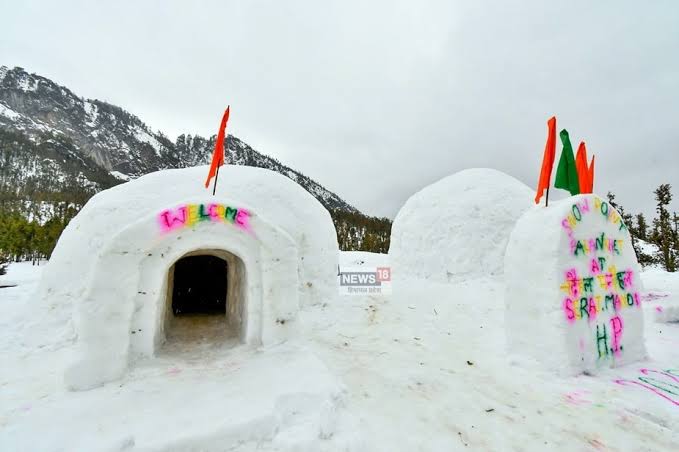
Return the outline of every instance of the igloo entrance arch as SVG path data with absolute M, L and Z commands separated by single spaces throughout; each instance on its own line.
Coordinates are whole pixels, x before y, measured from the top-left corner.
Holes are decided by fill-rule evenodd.
M 89 291 L 78 307 L 79 314 L 76 318 L 80 345 L 80 358 L 66 374 L 73 387 L 88 387 L 87 383 L 79 380 L 84 376 L 90 381 L 92 371 L 102 375 L 104 381 L 122 375 L 130 359 L 154 356 L 165 342 L 171 303 L 168 296 L 171 285 L 170 269 L 184 256 L 204 254 L 206 250 L 232 261 L 232 269 L 242 272 L 237 276 L 233 273 L 232 296 L 239 302 L 231 317 L 241 343 L 257 345 L 286 339 L 290 329 L 278 327 L 294 319 L 298 309 L 297 250 L 289 236 L 248 209 L 240 208 L 240 212 L 247 212 L 247 227 L 237 227 L 231 224 L 214 221 L 197 223 L 189 227 L 168 231 L 158 231 L 157 215 L 142 219 L 115 236 L 96 262 Z M 185 203 L 188 209 L 198 209 L 210 203 Z M 117 278 L 111 278 L 113 271 L 118 271 Z
M 166 295 L 162 317 L 164 321 L 162 327 L 167 342 L 180 344 L 185 343 L 208 342 L 216 345 L 227 341 L 234 343 L 238 340 L 244 343 L 243 330 L 243 317 L 247 307 L 247 272 L 242 259 L 226 250 L 197 250 L 184 255 L 171 266 L 167 274 Z
M 188 257 L 211 256 L 226 261 L 226 303 L 222 325 L 233 334 L 234 344 L 267 345 L 286 340 L 298 332 L 297 314 L 301 306 L 329 301 L 337 295 L 336 267 L 338 250 L 335 230 L 329 214 L 318 201 L 293 181 L 271 171 L 246 167 L 226 167 L 220 170 L 220 184 L 215 196 L 209 196 L 199 182 L 207 169 L 201 167 L 158 172 L 102 192 L 92 198 L 64 231 L 46 268 L 37 295 L 46 304 L 73 303 L 73 324 L 77 337 L 77 357 L 65 372 L 66 385 L 73 389 L 86 389 L 120 378 L 131 364 L 140 359 L 152 358 L 161 350 L 173 328 L 172 293 L 177 262 Z

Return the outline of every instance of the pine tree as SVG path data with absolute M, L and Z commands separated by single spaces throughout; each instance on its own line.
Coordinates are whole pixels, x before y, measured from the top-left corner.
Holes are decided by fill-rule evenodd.
M 623 207 L 615 201 L 615 195 L 610 191 L 608 191 L 606 196 L 608 201 L 609 205 L 616 209 L 621 216 L 623 215 L 624 211 Z
M 7 266 L 9 262 L 9 258 L 1 251 L 0 252 L 0 275 L 2 275 L 6 274 L 7 268 Z
M 648 225 L 643 214 L 640 213 L 636 215 L 636 226 L 635 228 L 637 236 L 640 239 L 646 241 L 648 240 Z
M 625 211 L 622 205 L 615 201 L 615 195 L 609 191 L 606 195 L 610 206 L 614 208 L 620 215 L 630 234 L 631 243 L 636 255 L 638 261 L 648 261 L 648 256 L 644 255 L 637 241 L 638 237 L 638 233 L 634 224 L 634 220 L 633 216 Z
M 654 231 L 653 235 L 654 243 L 659 247 L 656 256 L 659 263 L 669 272 L 675 272 L 677 269 L 677 258 L 678 254 L 676 249 L 677 235 L 672 227 L 672 222 L 670 214 L 667 208 L 672 199 L 671 188 L 670 184 L 661 184 L 655 191 L 656 200 L 657 204 L 656 209 L 658 216 L 654 221 Z
M 612 207 L 619 213 L 628 229 L 633 236 L 636 235 L 634 229 L 635 228 L 633 220 L 633 216 L 630 214 L 625 212 L 623 206 L 615 201 L 615 196 L 610 190 L 607 194 L 607 198 L 610 205 Z

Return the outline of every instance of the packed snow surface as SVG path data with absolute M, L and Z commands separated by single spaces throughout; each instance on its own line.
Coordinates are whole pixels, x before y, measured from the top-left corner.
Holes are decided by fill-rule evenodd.
M 90 391 L 74 393 L 64 390 L 60 372 L 73 349 L 73 330 L 64 319 L 71 317 L 68 304 L 40 310 L 32 294 L 43 267 L 13 263 L 0 281 L 12 280 L 18 287 L 1 289 L 0 348 L 3 358 L 0 375 L 0 450 L 67 451 L 172 450 L 231 451 L 397 451 L 508 450 L 675 451 L 679 449 L 679 323 L 655 323 L 652 315 L 645 315 L 647 343 L 650 360 L 604 371 L 596 376 L 557 377 L 536 363 L 533 368 L 511 364 L 505 354 L 503 280 L 485 277 L 445 285 L 416 279 L 399 282 L 390 297 L 348 296 L 333 304 L 311 306 L 304 310 L 300 341 L 245 354 L 202 346 L 166 353 L 139 364 L 122 380 Z M 644 311 L 679 301 L 679 284 L 664 282 L 676 279 L 655 273 L 641 275 L 649 292 L 644 294 Z M 385 257 L 368 253 L 341 253 L 342 265 L 388 266 Z M 293 375 L 289 372 L 303 367 L 309 370 Z
M 516 221 L 531 205 L 532 199 L 531 190 L 513 177 L 492 169 L 476 168 L 458 172 L 424 188 L 409 198 L 393 221 L 389 254 L 393 269 L 394 278 L 414 277 L 441 282 L 456 282 L 472 277 L 501 275 L 503 271 L 503 258 L 508 238 Z

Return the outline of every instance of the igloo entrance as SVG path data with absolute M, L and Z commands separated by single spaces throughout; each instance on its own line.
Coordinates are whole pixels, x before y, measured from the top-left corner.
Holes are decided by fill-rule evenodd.
M 246 271 L 243 261 L 236 255 L 223 250 L 199 250 L 187 254 L 178 259 L 168 270 L 164 322 L 164 327 L 166 343 L 164 348 L 168 351 L 194 343 L 208 343 L 217 345 L 229 342 L 232 346 L 239 342 L 243 333 L 243 314 L 245 310 Z
M 227 273 L 228 265 L 226 261 L 218 257 L 209 255 L 201 255 L 197 256 L 190 256 L 182 258 L 174 264 L 171 305 L 174 316 L 221 315 L 226 314 L 227 294 Z

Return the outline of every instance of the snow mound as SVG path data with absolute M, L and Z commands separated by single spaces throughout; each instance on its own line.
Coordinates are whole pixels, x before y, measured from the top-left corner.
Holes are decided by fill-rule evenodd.
M 644 298 L 645 303 L 653 307 L 654 317 L 655 321 L 661 323 L 679 323 L 679 273 L 675 273 L 667 272 L 657 267 L 653 268 L 647 269 L 642 273 L 642 279 L 647 292 Z
M 479 168 L 465 170 L 444 178 L 412 195 L 399 212 L 393 222 L 389 254 L 395 279 L 409 276 L 442 282 L 453 282 L 475 277 L 501 275 L 503 270 L 503 258 L 508 237 L 517 219 L 532 205 L 532 190 L 514 178 L 496 170 Z
M 335 230 L 329 213 L 315 198 L 293 181 L 273 171 L 245 166 L 224 166 L 220 170 L 216 196 L 202 185 L 208 167 L 159 171 L 99 193 L 90 200 L 64 231 L 43 274 L 37 297 L 50 309 L 56 305 L 75 304 L 74 317 L 80 356 L 66 374 L 67 385 L 75 389 L 85 389 L 120 377 L 130 361 L 138 357 L 153 356 L 166 339 L 166 333 L 173 324 L 172 304 L 175 265 L 180 259 L 193 256 L 211 256 L 224 261 L 228 274 L 226 322 L 240 342 L 253 345 L 278 343 L 295 335 L 298 308 L 334 298 L 337 294 L 336 270 L 338 261 L 338 249 Z
M 511 234 L 505 257 L 505 286 L 506 328 L 510 352 L 535 358 L 545 367 L 563 374 L 591 373 L 646 358 L 642 302 L 643 288 L 638 265 L 629 232 L 618 212 L 596 195 L 586 194 L 551 203 L 548 207 L 536 206 L 520 218 Z

